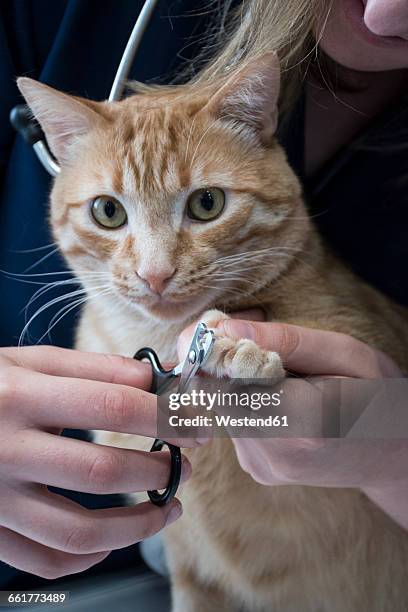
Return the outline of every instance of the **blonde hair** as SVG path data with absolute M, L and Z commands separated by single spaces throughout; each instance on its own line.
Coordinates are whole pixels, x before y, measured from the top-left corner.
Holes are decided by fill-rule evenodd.
M 317 41 L 314 33 L 323 28 L 329 14 L 331 2 L 327 0 L 243 0 L 238 8 L 231 10 L 232 0 L 228 0 L 215 27 L 214 33 L 201 58 L 207 61 L 205 67 L 192 79 L 199 85 L 206 81 L 211 81 L 225 73 L 235 64 L 244 62 L 273 49 L 277 53 L 280 60 L 282 72 L 282 84 L 280 108 L 283 112 L 289 109 L 297 98 L 301 85 L 310 63 L 317 56 Z

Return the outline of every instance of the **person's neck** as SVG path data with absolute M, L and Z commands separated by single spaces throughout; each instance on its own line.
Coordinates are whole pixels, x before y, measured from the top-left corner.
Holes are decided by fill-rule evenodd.
M 382 72 L 358 72 L 342 68 L 336 68 L 336 74 L 326 78 L 324 71 L 313 70 L 308 76 L 306 85 L 305 142 L 305 173 L 307 177 L 313 176 L 343 146 L 349 142 L 393 101 L 407 89 L 408 79 L 408 70 L 401 70 Z

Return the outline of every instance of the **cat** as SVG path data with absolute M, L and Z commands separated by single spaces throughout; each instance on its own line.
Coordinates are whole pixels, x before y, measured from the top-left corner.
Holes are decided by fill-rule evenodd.
M 132 355 L 140 346 L 151 345 L 164 361 L 177 361 L 176 342 L 180 331 L 211 308 L 207 321 L 215 325 L 225 312 L 262 305 L 268 319 L 349 334 L 391 355 L 405 373 L 408 369 L 408 333 L 407 312 L 361 281 L 332 254 L 317 233 L 307 213 L 299 183 L 275 137 L 278 118 L 279 64 L 274 53 L 267 53 L 232 69 L 213 83 L 170 86 L 139 86 L 139 92 L 117 103 L 95 102 L 64 94 L 24 77 L 17 82 L 62 169 L 52 188 L 50 219 L 53 233 L 67 262 L 90 297 L 83 309 L 76 336 L 77 349 Z M 240 468 L 230 439 L 215 439 L 207 445 L 185 451 L 193 466 L 193 476 L 179 491 L 184 507 L 183 517 L 164 531 L 173 592 L 173 612 L 212 611 L 301 612 L 392 612 L 408 610 L 408 534 L 358 490 L 295 486 L 261 486 Z M 260 363 L 251 376 L 269 376 L 276 381 L 286 375 L 280 357 L 248 341 L 236 342 L 218 335 L 207 371 L 236 376 L 247 374 L 248 364 Z M 136 437 L 130 435 L 96 432 L 98 443 L 132 448 L 139 446 Z

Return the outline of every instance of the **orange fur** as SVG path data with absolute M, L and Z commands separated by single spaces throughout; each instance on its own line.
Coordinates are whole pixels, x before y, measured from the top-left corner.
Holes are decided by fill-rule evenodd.
M 157 350 L 163 360 L 175 360 L 175 342 L 180 331 L 206 308 L 233 309 L 262 305 L 270 319 L 348 333 L 390 354 L 408 372 L 406 348 L 408 341 L 407 313 L 351 274 L 330 252 L 317 235 L 302 201 L 300 186 L 277 143 L 268 136 L 273 116 L 266 109 L 268 97 L 262 98 L 255 89 L 239 98 L 239 77 L 210 87 L 147 88 L 141 93 L 116 104 L 76 102 L 73 110 L 68 95 L 54 103 L 67 130 L 71 124 L 70 113 L 78 113 L 78 103 L 95 113 L 93 127 L 68 140 L 61 175 L 56 179 L 51 197 L 51 224 L 67 260 L 90 294 L 97 284 L 81 271 L 105 271 L 111 292 L 86 303 L 77 332 L 77 348 L 129 355 L 146 343 Z M 193 465 L 193 476 L 180 492 L 185 509 L 183 518 L 168 529 L 166 535 L 174 592 L 173 612 L 228 610 L 299 612 L 407 611 L 408 535 L 357 490 L 293 486 L 267 487 L 257 484 L 241 470 L 229 440 L 216 440 L 210 445 L 187 453 Z M 224 188 L 228 202 L 222 215 L 211 223 L 189 222 L 183 211 L 189 192 L 206 185 Z M 127 210 L 128 224 L 115 231 L 105 230 L 91 222 L 88 202 L 105 193 L 120 200 Z M 164 303 L 148 294 L 135 273 L 141 261 L 157 269 L 170 264 L 177 269 L 166 289 Z M 48 110 L 42 114 L 42 89 L 24 80 L 20 85 L 53 145 L 53 125 L 59 120 Z M 98 432 L 97 440 L 106 444 L 135 447 L 139 444 L 134 437 Z M 255 106 L 256 124 L 246 125 L 244 110 L 249 98 Z M 267 80 L 258 74 L 253 87 L 262 88 Z M 246 357 L 258 347 L 246 344 Z M 276 72 L 266 85 L 276 87 Z M 236 348 L 226 345 L 228 360 Z M 234 118 L 234 103 L 239 104 L 239 114 Z M 261 60 L 252 71 L 263 69 Z M 258 127 L 263 138 L 255 138 Z

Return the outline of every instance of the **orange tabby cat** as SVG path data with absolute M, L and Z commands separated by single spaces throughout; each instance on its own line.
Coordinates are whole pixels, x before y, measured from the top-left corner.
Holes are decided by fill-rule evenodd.
M 51 224 L 63 254 L 89 294 L 76 336 L 78 349 L 130 354 L 145 344 L 156 349 L 163 360 L 175 360 L 176 339 L 181 330 L 207 308 L 234 309 L 262 305 L 269 319 L 348 333 L 388 353 L 408 372 L 408 314 L 350 274 L 322 243 L 307 216 L 299 184 L 275 138 L 280 72 L 274 55 L 268 53 L 213 84 L 142 88 L 140 93 L 117 103 L 99 103 L 68 96 L 24 77 L 18 80 L 19 87 L 42 127 L 62 169 L 51 193 Z M 255 483 L 239 466 L 230 440 L 218 439 L 206 446 L 187 452 L 193 466 L 193 476 L 180 492 L 185 515 L 166 531 L 167 554 L 172 578 L 174 612 L 228 610 L 296 612 L 408 611 L 408 535 L 357 490 L 294 486 L 266 487 Z M 220 336 L 207 370 L 237 376 L 267 376 L 276 381 L 285 375 L 278 355 L 261 350 L 251 341 L 234 342 Z M 131 448 L 137 445 L 135 437 L 99 432 L 98 442 Z M 209 318 L 216 321 L 223 314 L 211 312 Z

